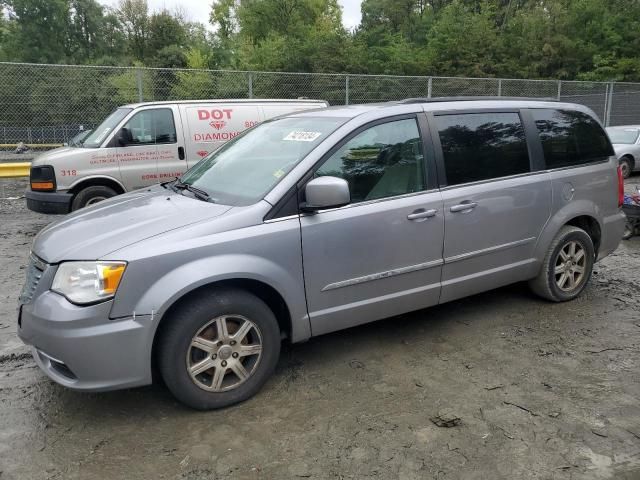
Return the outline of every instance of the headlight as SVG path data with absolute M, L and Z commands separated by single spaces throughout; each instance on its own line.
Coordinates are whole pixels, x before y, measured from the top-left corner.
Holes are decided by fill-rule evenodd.
M 114 296 L 126 267 L 126 262 L 80 262 L 74 261 L 60 264 L 56 272 L 51 289 L 64 296 L 70 301 L 77 304 L 88 304 L 106 300 Z

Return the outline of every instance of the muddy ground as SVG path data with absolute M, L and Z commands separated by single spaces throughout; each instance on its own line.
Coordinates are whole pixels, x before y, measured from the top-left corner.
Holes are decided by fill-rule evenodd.
M 104 394 L 78 394 L 53 384 L 39 370 L 16 336 L 16 302 L 31 241 L 35 233 L 54 218 L 27 211 L 22 195 L 23 181 L 0 181 L 0 267 L 0 479 L 96 479 L 111 478 L 222 479 L 347 478 L 456 479 L 640 479 L 640 237 L 623 243 L 616 253 L 597 265 L 593 281 L 578 301 L 554 305 L 535 298 L 520 284 L 434 308 L 317 338 L 285 349 L 275 377 L 251 401 L 222 411 L 194 412 L 176 403 L 162 385 Z M 437 426 L 430 419 L 446 409 L 461 421 L 451 428 Z

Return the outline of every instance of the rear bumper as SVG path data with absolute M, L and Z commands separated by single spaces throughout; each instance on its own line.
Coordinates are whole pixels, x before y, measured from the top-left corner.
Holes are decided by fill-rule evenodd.
M 617 212 L 619 213 L 603 218 L 601 241 L 597 259 L 600 260 L 616 250 L 622 239 L 625 227 L 626 217 L 622 211 Z
M 71 389 L 85 391 L 105 391 L 149 384 L 152 380 L 151 373 L 150 350 L 151 323 L 149 315 L 112 320 L 108 318 L 112 302 L 83 307 L 75 306 L 58 294 L 46 291 L 21 308 L 18 326 L 18 335 L 24 343 L 33 347 L 33 355 L 36 362 L 45 374 L 56 382 Z
M 49 192 L 39 192 L 28 189 L 25 194 L 28 209 L 39 213 L 52 214 L 66 214 L 70 212 L 72 199 L 73 195 L 69 193 Z

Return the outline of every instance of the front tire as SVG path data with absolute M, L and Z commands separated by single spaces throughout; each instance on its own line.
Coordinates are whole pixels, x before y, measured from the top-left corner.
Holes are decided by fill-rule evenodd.
M 84 188 L 76 194 L 72 202 L 72 206 L 71 210 L 74 211 L 84 207 L 89 206 L 117 195 L 117 192 L 113 189 L 109 187 L 101 185 L 95 185 Z
M 256 394 L 272 374 L 279 358 L 281 342 L 279 326 L 274 314 L 262 300 L 245 291 L 228 289 L 201 293 L 182 305 L 167 319 L 168 323 L 161 333 L 158 360 L 159 370 L 166 385 L 176 398 L 189 407 L 200 410 L 222 408 L 245 400 Z
M 552 242 L 548 249 L 543 262 L 542 268 L 537 277 L 529 282 L 531 290 L 541 297 L 554 302 L 562 302 L 575 299 L 585 288 L 590 278 L 595 260 L 595 251 L 591 237 L 582 229 L 572 226 L 563 226 Z

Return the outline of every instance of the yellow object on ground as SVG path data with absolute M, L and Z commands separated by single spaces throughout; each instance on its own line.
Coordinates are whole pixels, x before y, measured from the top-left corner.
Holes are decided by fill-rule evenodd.
M 27 177 L 29 176 L 30 169 L 31 163 L 27 162 L 15 162 L 11 163 L 0 163 L 0 178 Z

